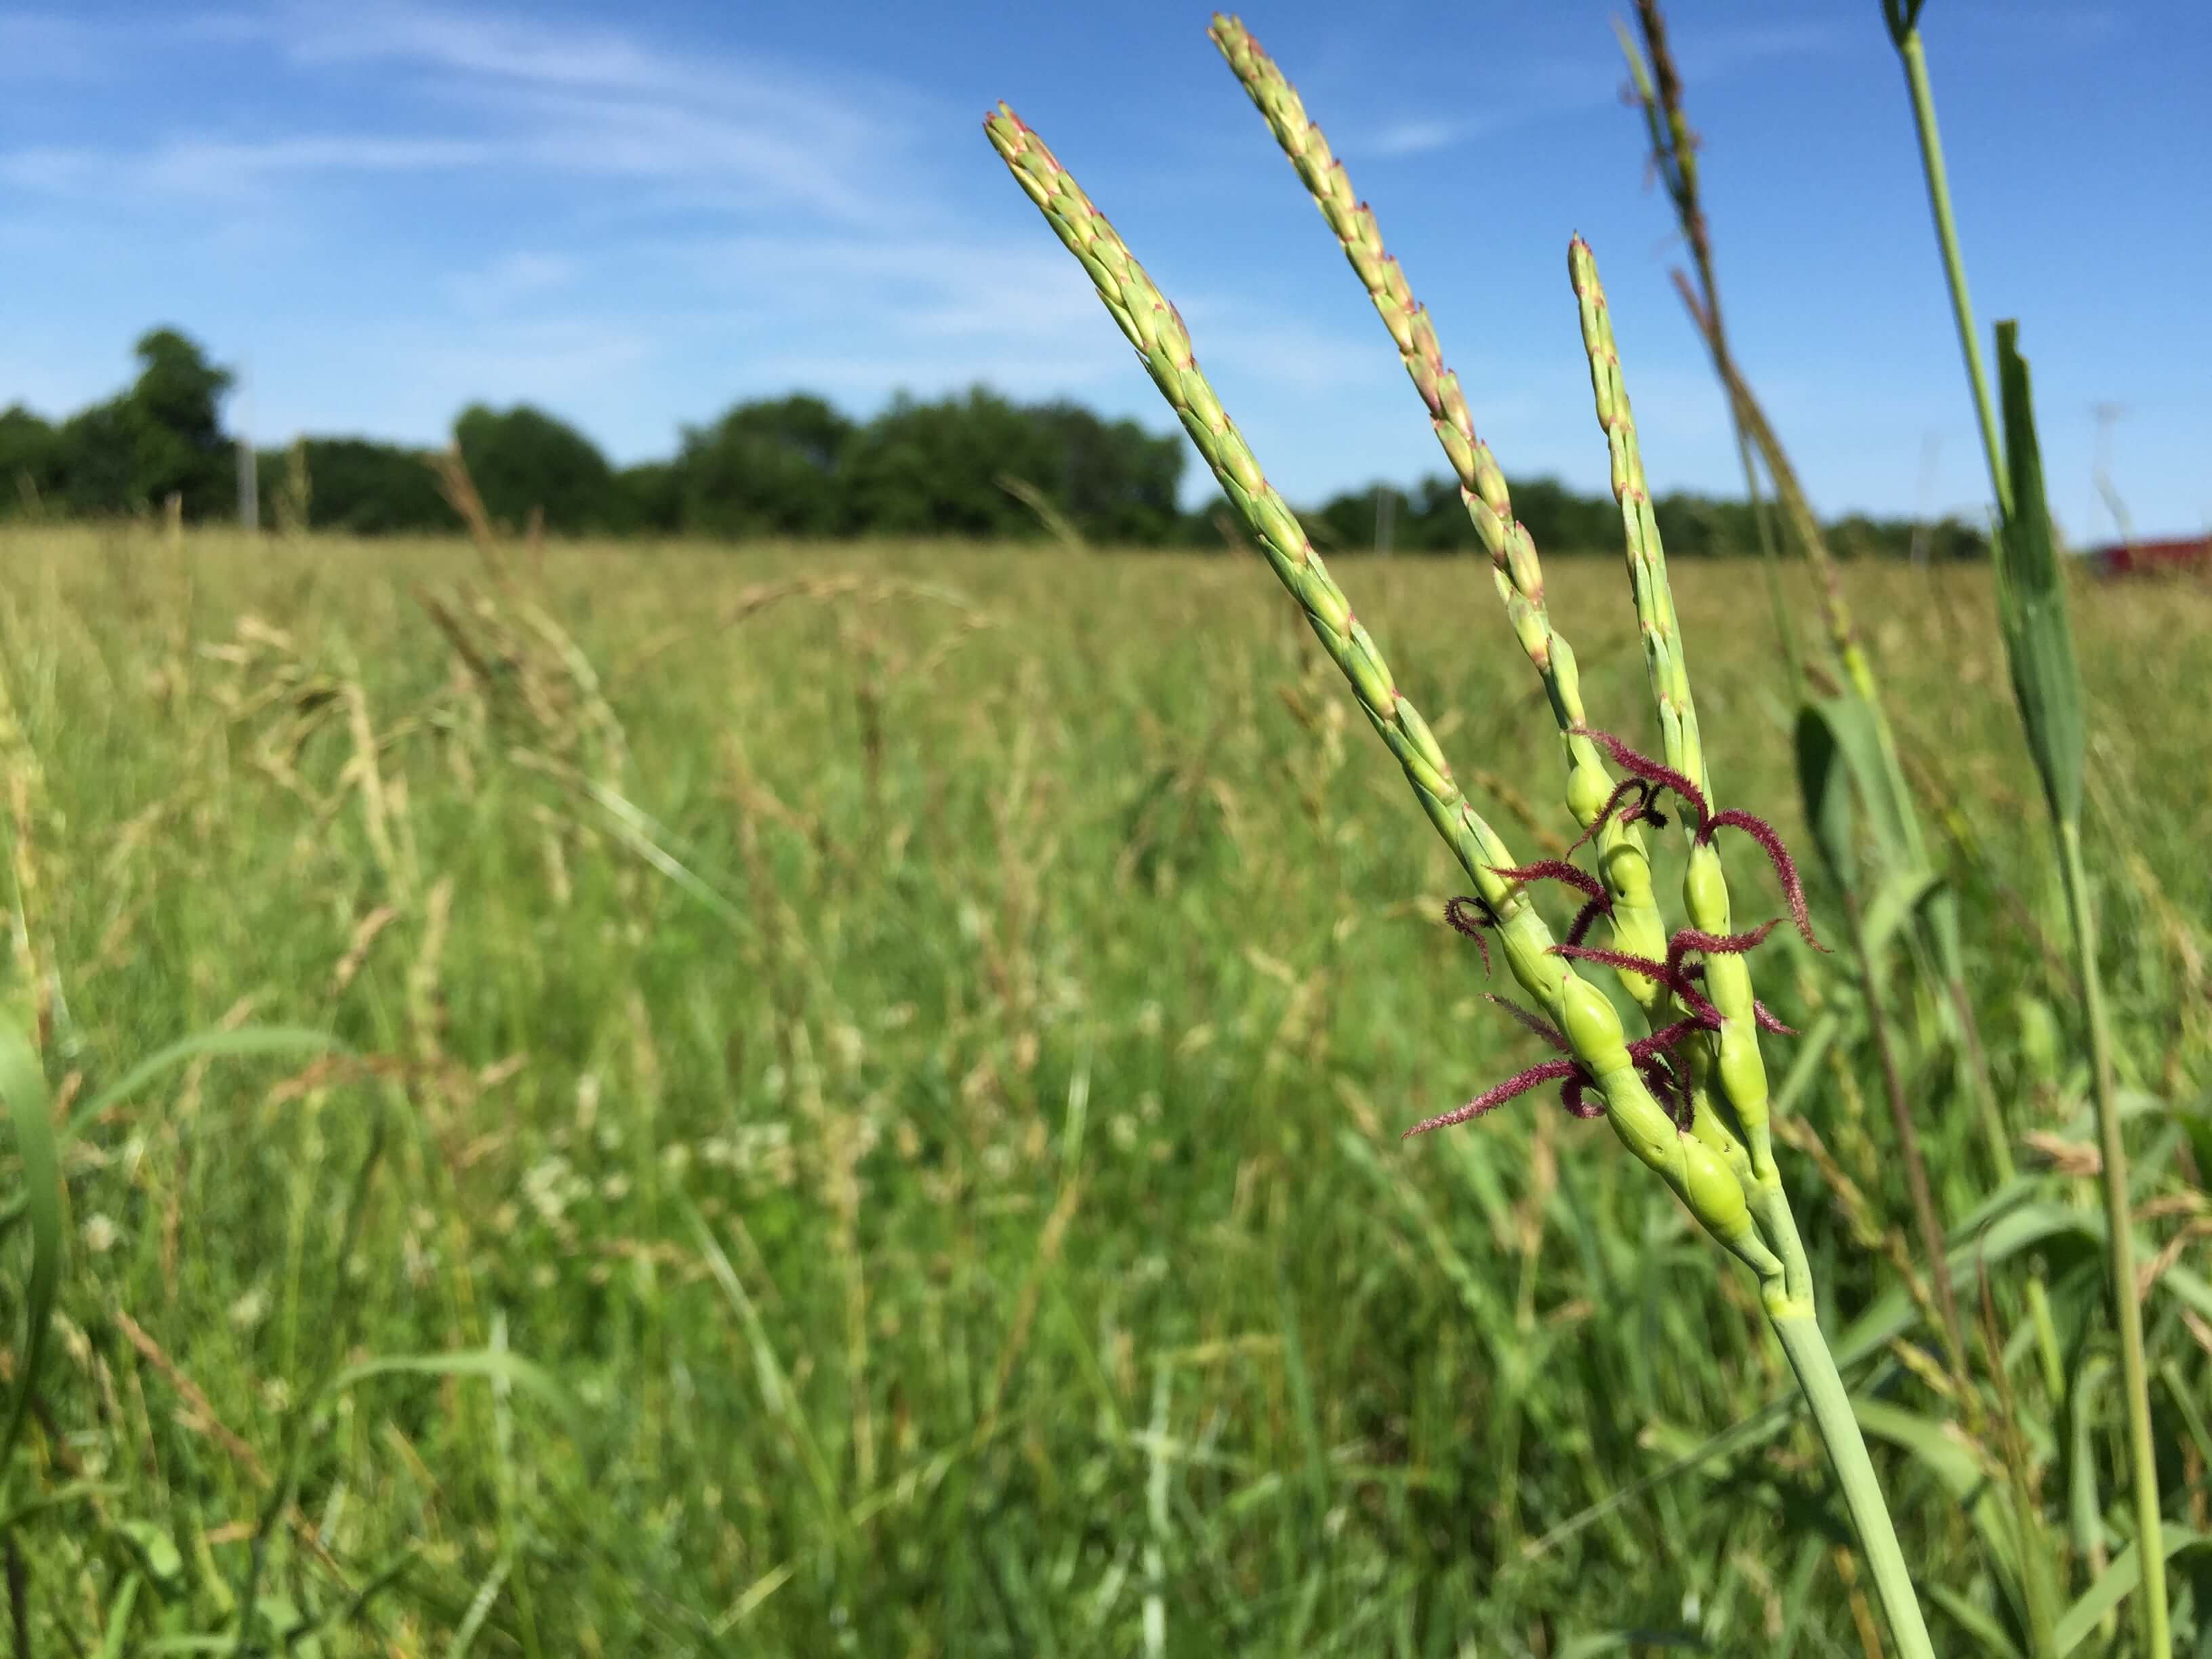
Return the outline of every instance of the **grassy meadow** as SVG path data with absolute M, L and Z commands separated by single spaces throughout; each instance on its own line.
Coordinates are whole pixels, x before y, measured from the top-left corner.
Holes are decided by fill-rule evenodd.
M 1819 1448 L 1799 1419 L 1751 1286 L 1607 1133 L 1536 1093 L 1478 1123 L 1406 1144 L 1399 1132 L 1541 1057 L 1440 913 L 1464 883 L 1292 605 L 1253 559 L 898 544 L 804 548 L 354 543 L 125 528 L 0 536 L 17 1001 L 42 1018 L 70 1197 L 59 1317 L 7 1494 L 10 1614 L 36 1653 L 1577 1656 L 1659 1650 L 1876 1656 L 1876 1622 Z M 2126 1519 L 2096 1240 L 2059 1226 L 1989 1269 L 2024 1443 L 1979 1442 L 1947 1417 L 1903 1280 L 1910 1213 L 1850 957 L 1815 956 L 1784 927 L 1760 957 L 1760 994 L 1806 1037 L 1770 1039 L 1793 1188 L 1842 1351 L 1894 1416 L 1869 1434 L 1907 1549 L 1925 1584 L 2001 1624 L 1986 1469 L 2027 1457 L 2077 1592 Z M 2206 1288 L 2207 744 L 2212 593 L 2121 583 L 2075 593 L 2092 708 L 2089 839 L 2118 1048 L 2145 1183 L 2146 1310 L 2167 1513 L 2206 1531 Z M 2094 1133 L 2060 900 L 1983 568 L 1844 567 L 1843 576 L 1965 924 L 1976 1009 L 2012 1144 L 2045 1207 L 2097 1220 Z M 1565 850 L 1555 735 L 1480 560 L 1339 558 L 1334 569 L 1481 807 L 1525 856 Z M 1824 936 L 1845 924 L 1802 827 L 1785 685 L 1759 570 L 1683 561 L 1674 584 L 1719 789 L 1792 838 Z M 1996 1186 L 1971 1097 L 1904 948 L 1887 990 L 1942 1215 L 1967 1229 Z M 1598 723 L 1648 739 L 1643 661 L 1618 556 L 1552 556 L 1548 594 Z M 2033 1273 L 2069 1335 L 2056 1394 L 2021 1309 Z M 2203 1553 L 2176 1559 L 2179 1628 L 2212 1627 Z M 1747 921 L 1781 908 L 1749 843 L 1727 853 Z M 5 1341 L 21 1343 L 22 1238 L 5 1237 Z M 2118 1651 L 2124 1614 L 2077 1650 Z

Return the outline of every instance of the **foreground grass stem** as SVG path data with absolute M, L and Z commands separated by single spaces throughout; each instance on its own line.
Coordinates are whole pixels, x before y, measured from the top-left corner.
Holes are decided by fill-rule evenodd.
M 2088 1029 L 2107 1232 L 2107 1264 L 2128 1425 L 2129 1463 L 2142 1574 L 2136 1616 L 2148 1659 L 2166 1659 L 2172 1648 L 2159 1480 L 2134 1253 L 2126 1154 L 2118 1109 L 2111 1035 L 2104 1008 L 2097 935 L 2081 842 L 2087 709 L 2070 628 L 2067 592 L 2045 489 L 2027 365 L 2017 350 L 2015 323 L 2000 321 L 1996 331 L 2003 418 L 2002 441 L 1975 329 L 1918 23 L 1923 0 L 1884 0 L 1885 17 L 1906 77 L 1936 228 L 1998 511 L 1995 570 L 1998 614 L 2026 737 L 2043 784 L 2075 941 L 2077 971 Z
M 1906 77 L 1934 225 L 1942 258 L 1960 343 L 1975 401 L 1977 418 L 1992 489 L 2002 518 L 2009 518 L 2013 504 L 1993 399 L 1984 368 L 1954 215 L 1930 82 L 1917 22 L 1923 0 L 1884 0 L 1885 15 Z

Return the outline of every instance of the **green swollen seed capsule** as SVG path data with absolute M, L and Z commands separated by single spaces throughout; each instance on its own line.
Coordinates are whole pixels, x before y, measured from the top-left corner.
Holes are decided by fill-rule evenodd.
M 1621 831 L 1603 853 L 1607 878 L 1615 890 L 1615 927 L 1626 942 L 1632 933 L 1634 941 L 1625 945 L 1633 952 L 1654 959 L 1664 958 L 1667 940 L 1652 888 L 1648 858 L 1632 831 Z
M 1749 969 L 1741 954 L 1717 953 L 1706 960 L 1706 995 L 1728 1021 L 1749 1027 L 1755 1024 L 1755 1006 Z
M 1370 288 L 1379 287 L 1382 281 L 1381 249 L 1370 245 L 1357 235 L 1358 226 L 1350 227 L 1353 234 L 1344 237 L 1346 254 L 1364 284 Z M 1325 216 L 1334 217 L 1325 204 L 1323 210 Z
M 1574 762 L 1569 775 L 1566 792 L 1569 808 L 1577 823 L 1586 827 L 1595 820 L 1602 808 L 1611 788 L 1607 776 L 1601 767 L 1592 762 Z
M 1418 793 L 1425 795 L 1440 794 L 1445 784 L 1445 776 L 1424 756 L 1417 742 L 1408 741 L 1398 752 L 1398 757 Z M 1401 719 L 1413 708 L 1409 703 L 1399 700 L 1394 708 Z
M 1466 436 L 1449 420 L 1436 422 L 1436 433 L 1455 473 L 1462 475 L 1471 471 L 1473 466 L 1473 453 Z
M 1634 1072 L 1625 1069 L 1600 1076 L 1600 1088 L 1607 1101 L 1608 1120 L 1618 1138 L 1638 1159 L 1671 1182 L 1679 1182 L 1681 1135 Z
M 1715 933 L 1727 933 L 1729 924 L 1729 908 L 1725 878 L 1717 851 L 1708 843 L 1692 848 L 1684 877 L 1684 905 L 1692 925 L 1701 931 Z
M 1352 613 L 1344 596 L 1332 583 L 1319 580 L 1308 580 L 1298 595 L 1310 613 L 1333 634 L 1342 635 L 1351 620 Z
M 1410 702 L 1400 702 L 1398 711 L 1401 725 L 1413 749 L 1427 766 L 1440 780 L 1449 776 L 1449 767 L 1427 722 Z
M 1401 352 L 1410 351 L 1412 348 L 1412 324 L 1407 311 L 1389 293 L 1378 293 L 1374 302 L 1382 319 Z
M 1685 1136 L 1680 1142 L 1683 1155 L 1682 1195 L 1697 1218 L 1715 1237 L 1726 1243 L 1734 1243 L 1752 1231 L 1748 1204 L 1741 1182 L 1725 1163 L 1702 1142 Z
M 1249 447 L 1240 441 L 1224 441 L 1215 465 L 1249 497 L 1257 498 L 1265 488 L 1265 479 L 1255 458 Z
M 1767 1121 L 1768 1085 L 1762 1058 L 1757 1044 L 1756 1027 L 1732 1020 L 1723 1030 L 1720 1036 L 1718 1066 L 1722 1087 L 1747 1131 L 1754 1132 Z
M 1265 539 L 1286 551 L 1295 553 L 1302 550 L 1306 539 L 1297 520 L 1279 496 L 1270 490 L 1255 501 L 1254 518 Z
M 1188 412 L 1194 416 L 1212 432 L 1218 432 L 1225 428 L 1228 422 L 1226 415 L 1211 386 L 1200 376 L 1186 376 L 1185 392 Z
M 1629 1062 L 1620 1019 L 1612 1003 L 1597 987 L 1577 976 L 1565 976 L 1559 992 L 1561 1025 L 1575 1055 L 1591 1073 L 1601 1078 L 1629 1069 Z
M 1395 705 L 1395 693 L 1388 675 L 1370 644 L 1364 638 L 1364 629 L 1353 635 L 1354 647 L 1341 659 L 1342 665 L 1363 702 L 1371 708 L 1389 713 Z
M 1506 543 L 1506 527 L 1498 516 L 1479 496 L 1469 492 L 1462 485 L 1462 498 L 1486 552 L 1495 563 L 1502 566 Z

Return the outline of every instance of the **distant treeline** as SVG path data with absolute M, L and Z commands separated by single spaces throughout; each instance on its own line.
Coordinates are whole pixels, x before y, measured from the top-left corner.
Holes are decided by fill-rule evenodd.
M 471 405 L 457 417 L 453 439 L 492 519 L 519 528 L 539 514 L 548 531 L 563 535 L 826 538 L 876 535 L 1083 541 L 1102 546 L 1221 547 L 1227 505 L 1217 496 L 1195 512 L 1179 507 L 1187 444 L 1063 401 L 1024 406 L 980 389 L 930 403 L 900 397 L 872 420 L 854 421 L 810 394 L 739 404 L 709 425 L 684 428 L 674 458 L 618 469 L 581 433 L 536 408 Z M 76 519 L 159 513 L 173 495 L 187 520 L 235 520 L 240 507 L 236 448 L 219 415 L 232 378 L 185 334 L 162 328 L 137 342 L 138 378 L 120 394 L 53 424 L 18 404 L 0 414 L 0 518 L 40 514 Z M 256 458 L 259 522 L 374 534 L 448 532 L 458 525 L 424 452 L 358 437 L 313 436 Z M 1470 550 L 1475 538 L 1454 483 L 1440 478 L 1342 494 L 1304 514 L 1311 535 L 1323 548 L 1425 553 Z M 1620 534 L 1615 504 L 1539 477 L 1516 484 L 1513 507 L 1540 549 L 1561 551 L 1613 548 Z M 1667 550 L 1679 557 L 1749 552 L 1758 543 L 1748 503 L 1673 491 L 1653 503 Z M 1837 552 L 1973 558 L 1987 552 L 1981 531 L 1954 519 L 1930 525 L 1852 516 L 1831 526 Z

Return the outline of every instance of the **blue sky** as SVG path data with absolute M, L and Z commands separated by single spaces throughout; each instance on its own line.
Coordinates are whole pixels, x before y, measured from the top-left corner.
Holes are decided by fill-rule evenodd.
M 269 443 L 305 429 L 436 442 L 466 400 L 537 401 L 583 428 L 621 462 L 656 456 L 736 398 L 811 388 L 864 415 L 901 387 L 927 396 L 983 380 L 1019 397 L 1068 396 L 1166 428 L 1153 393 L 1084 280 L 988 149 L 980 116 L 1002 95 L 1054 145 L 1182 310 L 1225 402 L 1292 500 L 1440 471 L 1440 459 L 1382 330 L 1270 137 L 1205 37 L 1206 6 L 653 0 L 501 8 L 394 0 L 202 6 L 75 3 L 0 15 L 0 400 L 65 412 L 124 382 L 137 333 L 170 321 L 247 374 L 235 420 Z M 1644 172 L 1605 0 L 1498 3 L 1256 0 L 1244 18 L 1295 81 L 1378 214 L 1509 477 L 1550 472 L 1596 489 L 1605 476 L 1565 275 L 1565 245 L 1577 229 L 1597 247 L 1654 483 L 1729 491 L 1738 479 L 1723 404 L 1668 283 L 1670 216 Z M 2106 437 L 2113 478 L 2143 532 L 2212 527 L 2212 330 L 2200 294 L 2212 262 L 2211 14 L 2196 1 L 1929 0 L 1924 24 L 1982 322 L 2018 314 L 2035 372 L 2055 508 L 2077 538 L 2110 533 L 2091 483 L 2097 403 L 2119 406 Z M 1735 343 L 1824 511 L 1975 511 L 1984 492 L 1898 73 L 1874 0 L 1767 6 L 1680 0 L 1672 9 Z

